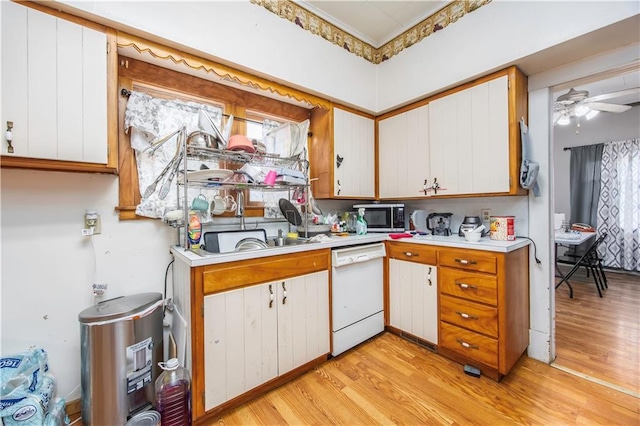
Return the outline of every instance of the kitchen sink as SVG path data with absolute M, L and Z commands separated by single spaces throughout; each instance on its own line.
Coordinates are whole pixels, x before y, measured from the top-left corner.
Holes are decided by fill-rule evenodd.
M 296 239 L 292 238 L 283 238 L 283 243 L 281 246 L 289 246 L 293 245 L 310 244 L 316 243 L 319 241 L 308 240 L 310 239 L 298 238 Z M 270 239 L 268 242 L 269 244 L 269 248 L 272 248 L 281 247 L 276 245 L 275 244 L 274 239 Z

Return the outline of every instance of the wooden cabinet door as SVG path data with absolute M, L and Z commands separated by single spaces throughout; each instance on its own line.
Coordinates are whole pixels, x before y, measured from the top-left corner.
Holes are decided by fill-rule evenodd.
M 390 325 L 434 344 L 438 344 L 437 270 L 436 266 L 419 264 L 417 263 L 391 259 L 389 263 L 389 293 Z
M 406 137 L 407 151 L 405 168 L 407 173 L 406 183 L 400 183 L 400 197 L 420 197 L 431 195 L 429 192 L 425 193 L 423 189 L 430 186 L 430 164 L 429 121 L 429 104 L 407 112 L 407 124 L 408 128 Z
M 432 178 L 436 179 L 441 187 L 440 194 L 445 195 L 509 192 L 509 128 L 508 105 L 508 76 L 503 76 L 435 100 L 429 104 L 430 161 Z
M 5 131 L 8 120 L 13 122 L 13 153 L 8 152 L 3 142 L 2 155 L 27 158 L 108 164 L 107 107 L 107 38 L 105 34 L 30 8 L 10 2 L 2 2 L 2 115 L 0 123 Z
M 379 198 L 412 198 L 425 196 L 423 189 L 427 186 L 430 179 L 429 122 L 429 105 L 420 107 L 379 121 Z
M 328 353 L 330 349 L 330 343 L 328 271 L 323 271 L 277 282 L 278 322 L 277 326 L 278 340 L 278 374 L 282 375 L 320 356 Z
M 509 127 L 508 76 L 503 76 L 470 89 L 472 106 L 471 131 L 473 138 L 473 160 L 474 166 L 467 169 L 473 171 L 471 178 L 473 193 L 508 192 L 510 188 L 509 175 Z
M 334 197 L 375 197 L 375 173 L 374 169 L 375 155 L 374 120 L 336 108 L 334 108 L 334 166 Z
M 397 198 L 403 190 L 403 185 L 406 185 L 407 171 L 405 165 L 407 161 L 407 146 L 406 142 L 408 133 L 407 120 L 407 113 L 402 113 L 383 120 L 379 121 L 378 125 L 379 139 L 379 159 L 378 163 L 379 195 L 380 198 Z
M 277 282 L 257 285 L 207 296 L 204 297 L 205 395 L 205 410 L 211 409 L 277 376 L 278 363 L 277 306 L 275 299 Z

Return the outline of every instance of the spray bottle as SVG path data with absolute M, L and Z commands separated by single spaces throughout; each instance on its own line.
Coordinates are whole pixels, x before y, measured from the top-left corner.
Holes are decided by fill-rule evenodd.
M 365 210 L 364 208 L 359 208 L 358 211 L 358 217 L 356 223 L 356 234 L 359 235 L 366 235 L 367 233 L 367 223 L 364 218 Z

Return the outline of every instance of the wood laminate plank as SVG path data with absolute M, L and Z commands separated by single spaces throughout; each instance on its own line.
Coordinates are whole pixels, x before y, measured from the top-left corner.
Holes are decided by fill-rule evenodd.
M 560 287 L 556 292 L 556 364 L 640 394 L 640 309 L 640 276 L 620 273 L 607 272 L 608 288 L 603 291 L 603 298 L 599 297 L 592 277 L 587 277 L 583 268 L 572 276 L 571 282 L 574 289 L 574 298 L 570 300 L 566 286 Z
M 637 398 L 585 380 L 526 357 L 522 357 L 509 374 L 499 383 L 484 376 L 478 379 L 465 375 L 460 365 L 390 333 L 383 333 L 294 380 L 247 404 L 216 418 L 218 424 L 433 424 L 638 424 L 640 420 Z

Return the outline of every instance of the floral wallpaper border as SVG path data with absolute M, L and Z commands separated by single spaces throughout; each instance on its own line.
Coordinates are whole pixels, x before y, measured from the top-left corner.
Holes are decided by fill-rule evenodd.
M 387 60 L 427 37 L 433 33 L 441 30 L 451 23 L 455 22 L 463 16 L 491 2 L 491 0 L 455 0 L 437 12 L 379 48 L 374 47 L 351 35 L 303 8 L 290 0 L 250 0 L 251 3 L 262 6 L 271 12 L 294 23 L 303 29 L 320 36 L 327 40 L 368 61 L 377 64 Z

